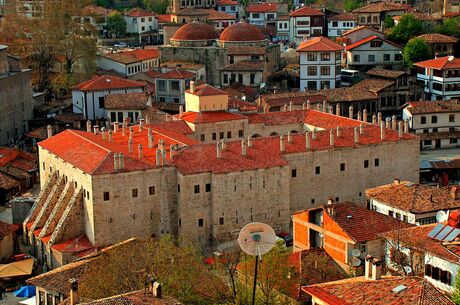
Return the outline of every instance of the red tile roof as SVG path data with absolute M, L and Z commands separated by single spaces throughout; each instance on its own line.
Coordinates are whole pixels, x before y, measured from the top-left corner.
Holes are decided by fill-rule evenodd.
M 420 277 L 408 276 L 404 277 L 383 277 L 379 280 L 370 280 L 363 277 L 358 277 L 326 283 L 302 287 L 302 290 L 330 305 L 422 305 L 429 305 L 433 304 L 442 305 L 452 305 L 456 304 L 426 280 Z M 398 293 L 391 291 L 399 285 L 404 285 L 406 289 Z
M 452 56 L 444 56 L 446 57 L 442 57 L 415 63 L 416 66 L 426 68 L 430 68 L 439 70 L 448 69 L 456 69 L 460 68 L 460 59 Z
M 170 14 L 160 14 L 162 15 L 157 15 L 158 24 L 159 23 L 167 23 L 171 22 L 172 18 L 171 20 L 172 15 Z
M 226 6 L 231 5 L 238 6 L 241 4 L 238 1 L 234 0 L 219 0 L 217 3 L 218 6 Z
M 342 36 L 346 36 L 352 33 L 362 30 L 366 29 L 377 33 L 383 33 L 379 31 L 374 29 L 367 26 L 358 26 L 354 28 L 347 31 L 343 33 L 342 32 Z
M 182 26 L 176 31 L 174 35 L 171 39 L 174 40 L 213 40 L 218 38 L 219 36 L 214 27 L 206 23 L 203 23 L 195 21 L 194 22 L 188 23 Z
M 9 190 L 16 187 L 19 187 L 20 185 L 19 181 L 18 181 L 12 177 L 7 174 L 0 172 L 0 189 L 7 190 Z
M 431 33 L 427 34 L 424 34 L 416 37 L 419 38 L 420 38 L 424 40 L 428 43 L 455 43 L 459 40 L 455 37 L 454 37 L 437 33 Z
M 75 237 L 60 243 L 54 244 L 50 247 L 54 250 L 63 253 L 76 253 L 94 248 L 93 246 L 86 236 L 87 235 L 82 235 Z
M 82 14 L 93 16 L 107 16 L 111 14 L 114 10 L 109 8 L 102 7 L 94 4 L 89 4 L 91 5 L 87 5 L 82 8 Z
M 104 105 L 104 109 L 111 109 L 122 110 L 120 109 L 129 110 L 141 110 L 146 108 L 148 100 L 151 98 L 149 95 L 144 92 L 129 92 L 131 93 L 114 94 L 110 94 L 106 95 Z
M 375 35 L 373 35 L 368 37 L 354 43 L 346 46 L 346 51 L 348 51 L 360 46 L 376 39 L 381 40 L 387 43 L 391 44 L 400 48 L 402 48 L 401 46 L 394 43 L 388 40 L 384 39 L 381 38 Z
M 195 77 L 196 75 L 195 73 L 179 68 L 175 68 L 167 72 L 156 75 L 155 78 L 168 79 L 189 79 Z
M 316 9 L 312 8 L 308 6 L 305 6 L 292 12 L 290 14 L 291 17 L 295 17 L 314 16 L 323 16 L 324 14 L 320 11 Z
M 356 13 L 377 13 L 391 11 L 400 11 L 400 10 L 405 12 L 407 11 L 407 7 L 401 4 L 393 3 L 385 1 L 381 1 L 381 2 L 374 3 L 354 10 L 353 12 Z
M 241 120 L 247 120 L 246 116 L 240 114 L 223 111 L 208 111 L 206 112 L 185 112 L 180 119 L 190 123 L 197 124 L 206 124 L 220 122 L 224 121 Z M 176 118 L 179 118 L 179 115 L 176 115 Z
M 328 17 L 328 21 L 357 21 L 358 19 L 357 15 L 353 13 L 341 13 L 336 15 L 335 15 L 329 18 Z
M 251 12 L 256 13 L 276 12 L 277 10 L 277 4 L 273 3 L 258 3 L 256 4 L 251 4 L 247 7 L 246 12 L 251 13 Z
M 236 19 L 235 15 L 234 15 L 220 11 L 219 11 L 212 9 L 201 9 L 209 14 L 207 18 L 211 21 L 228 20 L 234 20 Z
M 224 71 L 263 71 L 265 66 L 265 61 L 261 60 L 242 60 L 226 66 L 221 69 Z
M 153 48 L 148 49 L 141 49 L 130 51 L 115 53 L 107 53 L 100 56 L 105 57 L 117 62 L 123 63 L 124 64 L 128 64 L 142 61 L 147 60 L 158 58 L 160 57 L 160 50 Z
M 120 88 L 134 88 L 136 87 L 141 88 L 145 87 L 145 82 L 136 81 L 128 79 L 124 79 L 116 76 L 102 75 L 81 83 L 80 83 L 72 88 L 74 90 L 85 91 L 89 91 L 106 90 Z
M 132 17 L 151 17 L 156 16 L 156 13 L 152 12 L 150 12 L 140 9 L 137 9 L 130 11 L 127 16 Z
M 161 298 L 156 297 L 151 293 L 146 293 L 144 289 L 136 291 L 101 299 L 83 303 L 78 304 L 85 305 L 166 305 L 181 304 L 179 300 L 166 296 L 162 295 Z
M 456 99 L 449 100 L 429 101 L 425 101 L 409 102 L 405 108 L 407 110 L 412 114 L 440 113 L 460 112 L 460 101 Z
M 265 37 L 261 30 L 255 25 L 240 21 L 240 22 L 231 25 L 224 29 L 219 38 L 222 41 L 258 41 L 265 40 Z
M 198 96 L 205 96 L 224 95 L 229 95 L 224 91 L 214 87 L 207 84 L 203 84 L 196 87 L 194 92 L 193 93 L 189 90 L 185 91 L 188 93 Z
M 297 49 L 298 52 L 310 52 L 331 51 L 340 51 L 343 49 L 342 46 L 325 37 L 317 37 L 302 42 L 298 48 Z
M 6 223 L 7 222 L 0 221 L 0 238 L 3 238 L 8 235 L 14 232 L 16 229 L 14 225 Z

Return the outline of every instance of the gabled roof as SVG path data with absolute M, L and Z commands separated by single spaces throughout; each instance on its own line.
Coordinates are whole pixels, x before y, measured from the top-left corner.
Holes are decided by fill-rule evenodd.
M 105 57 L 110 59 L 124 64 L 128 64 L 160 57 L 160 50 L 153 48 L 148 49 L 139 49 L 131 51 L 122 52 L 116 53 L 110 53 L 102 54 L 99 56 Z
M 203 84 L 196 87 L 194 92 L 193 93 L 189 90 L 185 91 L 188 93 L 198 96 L 207 96 L 222 95 L 227 95 L 225 96 L 229 95 L 224 91 L 214 87 L 207 84 Z
M 276 12 L 277 10 L 277 4 L 275 3 L 259 3 L 255 4 L 251 4 L 247 7 L 246 12 L 251 13 L 257 13 Z
M 145 85 L 145 83 L 128 79 L 124 79 L 116 76 L 104 75 L 98 76 L 93 78 L 89 80 L 78 84 L 72 88 L 73 90 L 86 91 L 92 91 L 113 89 L 122 88 L 136 88 L 134 87 L 143 88 Z
M 341 34 L 342 36 L 346 36 L 352 33 L 366 29 L 374 32 L 383 34 L 383 33 L 379 31 L 374 29 L 367 26 L 358 26 L 356 27 L 351 29 Z
M 355 11 L 352 12 L 357 13 L 378 13 L 390 11 L 407 11 L 407 7 L 401 4 L 394 3 L 386 1 L 383 1 L 375 3 L 353 10 Z
M 328 21 L 357 21 L 358 19 L 357 15 L 353 13 L 341 13 L 336 15 L 335 15 L 329 18 L 328 17 Z
M 196 76 L 196 74 L 183 69 L 177 68 L 175 68 L 167 72 L 157 75 L 156 78 L 167 79 L 188 79 L 192 78 Z
M 417 36 L 417 38 L 421 38 L 422 39 L 428 43 L 455 43 L 459 40 L 455 37 L 454 37 L 437 33 L 428 33 L 430 34 L 425 34 Z
M 348 51 L 365 44 L 377 39 L 377 40 L 381 40 L 385 42 L 393 45 L 399 48 L 402 48 L 402 46 L 390 41 L 379 37 L 375 35 L 373 35 L 368 37 L 354 43 L 350 45 L 346 46 L 346 51 Z
M 409 102 L 405 108 L 407 110 L 412 114 L 416 114 L 439 113 L 445 113 L 460 112 L 460 101 L 456 99 L 450 99 L 452 100 L 429 101 L 425 101 Z
M 428 305 L 436 304 L 439 305 L 452 305 L 456 304 L 426 280 L 420 277 L 408 276 L 403 277 L 383 277 L 379 280 L 370 280 L 363 277 L 356 277 L 348 279 L 302 287 L 302 290 L 330 305 Z M 398 293 L 391 291 L 399 285 L 403 285 L 407 288 Z
M 240 114 L 224 111 L 205 111 L 201 112 L 187 112 L 183 113 L 181 117 L 177 114 L 176 117 L 187 122 L 195 124 L 204 124 L 220 122 L 224 121 L 241 120 L 246 120 L 247 118 Z
M 159 23 L 167 23 L 171 22 L 171 19 L 172 15 L 170 14 L 160 14 L 162 15 L 157 15 L 158 24 Z
M 131 93 L 115 94 L 110 94 L 106 95 L 104 103 L 104 108 L 108 110 L 111 109 L 122 110 L 141 110 L 147 108 L 146 104 L 149 99 L 149 95 L 143 92 L 129 92 Z
M 149 12 L 142 9 L 135 9 L 128 12 L 127 16 L 132 17 L 151 17 L 156 16 L 156 13 L 152 12 Z
M 418 62 L 413 65 L 415 65 L 419 67 L 437 69 L 437 70 L 450 69 L 456 69 L 460 68 L 460 59 L 453 56 L 444 56 L 446 57 L 442 57 L 424 61 Z
M 375 68 L 374 68 L 366 72 L 368 75 L 373 76 L 387 78 L 395 79 L 406 74 L 408 74 L 404 71 L 394 70 L 390 70 Z
M 218 6 L 227 6 L 229 5 L 238 6 L 241 4 L 238 1 L 234 0 L 219 0 L 217 3 Z
M 290 16 L 293 17 L 316 16 L 323 16 L 324 14 L 320 11 L 316 9 L 312 8 L 308 6 L 304 6 L 304 7 L 298 9 L 290 13 Z
M 227 20 L 234 20 L 236 19 L 235 15 L 234 15 L 220 11 L 219 11 L 212 9 L 201 9 L 203 10 L 207 12 L 208 12 L 208 20 L 212 21 Z
M 342 46 L 325 37 L 317 37 L 302 42 L 298 48 L 297 49 L 298 52 L 310 52 L 331 51 L 340 51 L 343 49 Z
M 14 232 L 16 229 L 14 225 L 6 223 L 7 222 L 0 221 L 0 238 L 2 238 Z

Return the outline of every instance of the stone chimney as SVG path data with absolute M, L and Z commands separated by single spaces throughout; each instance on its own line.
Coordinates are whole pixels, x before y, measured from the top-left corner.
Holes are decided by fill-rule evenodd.
M 191 93 L 195 93 L 195 88 L 196 90 L 195 83 L 194 81 L 190 81 L 190 91 Z
M 353 112 L 353 106 L 349 106 L 349 118 L 352 119 L 353 119 L 353 115 L 354 117 Z
M 129 153 L 133 153 L 133 140 L 130 138 L 128 141 L 128 149 Z
M 126 125 L 124 122 L 122 125 L 122 136 L 125 136 L 126 132 Z
M 385 139 L 385 126 L 384 122 L 381 122 L 380 127 L 380 136 L 381 140 Z
M 161 159 L 161 166 L 164 166 L 166 161 L 166 150 L 164 147 L 161 151 L 162 158 Z
M 143 157 L 143 148 L 142 144 L 139 144 L 138 147 L 138 154 L 140 159 L 144 158 Z
M 316 139 L 316 129 L 315 127 L 312 131 L 312 139 Z
M 225 141 L 225 139 L 223 139 L 219 142 L 221 142 L 221 149 L 224 150 L 225 150 L 227 145 Z
M 146 119 L 142 118 L 140 119 L 139 120 L 139 132 L 141 132 L 145 124 L 145 120 Z
M 336 106 L 336 114 L 337 116 L 341 116 L 341 108 L 339 103 L 337 103 Z
M 114 153 L 114 170 L 118 170 L 119 168 L 119 157 L 118 153 Z
M 341 131 L 340 126 L 337 126 L 336 131 L 336 135 L 338 139 L 341 135 Z
M 92 124 L 90 120 L 89 119 L 86 123 L 86 131 L 89 133 L 91 133 L 92 129 Z
M 103 127 L 103 131 L 102 129 L 101 134 L 102 140 L 106 140 L 106 133 Z
M 289 111 L 292 111 L 293 109 L 293 105 L 292 101 L 290 101 L 289 106 Z
M 359 134 L 363 134 L 364 132 L 364 127 L 365 127 L 363 123 L 361 123 L 359 127 Z
M 302 110 L 306 110 L 307 108 L 306 104 L 304 101 L 302 104 Z
M 400 179 L 395 177 L 393 183 L 395 185 L 399 185 L 400 183 Z
M 452 199 L 457 200 L 459 199 L 460 195 L 460 193 L 458 187 L 455 186 L 451 188 L 450 193 Z
M 78 284 L 78 280 L 74 278 L 72 278 L 69 280 L 70 286 L 70 291 L 69 295 L 70 299 L 70 305 L 75 305 L 79 303 L 79 297 Z
M 156 151 L 156 166 L 161 166 L 161 151 L 162 150 L 158 149 Z
M 311 101 L 309 100 L 307 100 L 306 108 L 309 109 L 311 109 Z
M 357 114 L 357 119 L 358 121 L 362 121 L 362 115 L 360 111 L 358 111 Z
M 409 123 L 408 119 L 405 119 L 404 122 L 404 133 L 408 133 L 409 131 Z
M 377 124 L 377 118 L 375 114 L 372 116 L 372 124 L 375 125 Z
M 183 105 L 180 105 L 179 108 L 179 117 L 182 118 L 183 114 L 184 110 L 183 112 Z
M 94 134 L 97 135 L 99 134 L 99 126 L 97 125 L 95 126 L 94 127 Z
M 132 139 L 134 134 L 133 128 L 131 125 L 129 128 L 129 134 L 130 132 L 129 136 L 131 140 Z
M 123 153 L 119 153 L 119 168 L 117 169 L 122 170 L 124 169 L 124 155 Z
M 363 115 L 362 120 L 367 123 L 368 121 L 368 116 L 367 111 L 365 108 L 362 113 L 363 113 Z
M 113 142 L 113 132 L 114 131 L 110 130 L 108 132 L 108 140 L 109 142 Z
M 289 109 L 288 108 L 287 104 L 284 104 L 283 108 L 283 112 L 285 112 Z
M 280 150 L 281 152 L 285 152 L 285 144 L 284 137 L 282 134 L 280 137 Z
M 382 113 L 380 112 L 378 112 L 377 117 L 377 122 L 378 126 L 380 126 L 382 121 Z
M 148 130 L 148 148 L 153 148 L 154 146 L 154 137 L 152 133 L 152 128 L 149 127 Z
M 316 106 L 318 111 L 321 111 L 322 105 L 321 107 L 321 103 L 317 103 Z
M 47 138 L 51 138 L 53 135 L 53 130 L 51 125 L 47 125 Z
M 322 111 L 326 113 L 327 111 L 327 103 L 324 99 L 322 107 Z
M 247 145 L 248 147 L 252 147 L 252 140 L 250 136 L 248 136 L 247 139 Z
M 217 142 L 216 145 L 216 155 L 217 159 L 220 159 L 222 156 L 221 147 L 220 142 Z
M 171 144 L 169 149 L 170 153 L 170 159 L 171 159 L 173 158 L 175 154 L 176 146 L 173 144 Z
M 334 132 L 331 128 L 330 133 L 330 146 L 333 147 L 334 145 Z
M 114 132 L 118 132 L 119 128 L 119 122 L 114 122 L 113 126 L 114 124 Z
M 291 144 L 293 140 L 292 138 L 292 134 L 290 130 L 287 134 L 287 139 L 288 143 L 290 143 Z
M 388 116 L 385 121 L 385 128 L 390 129 L 391 129 L 391 120 Z
M 310 150 L 311 149 L 311 145 L 310 132 L 307 131 L 305 135 L 306 143 L 306 150 Z
M 393 115 L 391 119 L 391 129 L 396 130 L 397 128 L 397 120 L 395 115 Z
M 400 121 L 398 123 L 398 137 L 401 138 L 402 138 L 403 134 L 403 123 L 404 122 Z
M 145 122 L 148 126 L 151 122 L 150 121 L 150 119 L 149 115 L 146 115 L 145 118 Z
M 241 149 L 242 147 L 241 154 L 244 156 L 246 156 L 246 141 L 243 139 L 241 142 Z
M 372 278 L 372 265 L 373 257 L 371 255 L 367 255 L 365 259 L 365 273 L 364 275 L 366 279 L 371 280 Z
M 382 267 L 382 262 L 380 259 L 374 258 L 372 262 L 372 272 L 371 279 L 374 280 L 379 280 L 381 279 Z
M 358 144 L 359 142 L 359 136 L 358 127 L 354 127 L 354 143 Z

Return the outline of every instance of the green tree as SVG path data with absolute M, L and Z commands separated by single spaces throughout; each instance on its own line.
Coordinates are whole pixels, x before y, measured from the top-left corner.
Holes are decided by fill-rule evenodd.
M 402 44 L 404 44 L 410 39 L 421 34 L 423 30 L 423 26 L 421 21 L 416 19 L 412 14 L 406 14 L 401 17 L 400 22 L 395 26 L 393 28 L 389 36 L 390 39 Z
M 158 14 L 165 14 L 167 10 L 169 5 L 170 5 L 170 1 L 168 0 L 155 0 L 151 2 L 151 10 L 157 13 Z
M 435 32 L 446 35 L 453 36 L 460 36 L 460 17 L 455 17 L 457 18 L 445 19 L 442 24 L 441 24 L 437 26 L 436 25 Z
M 458 272 L 457 274 L 454 281 L 454 289 L 453 293 L 451 297 L 452 300 L 455 304 L 460 305 L 460 275 Z
M 115 11 L 108 16 L 107 21 L 107 29 L 109 33 L 115 35 L 115 37 L 121 37 L 125 35 L 126 35 L 127 28 L 127 24 L 125 19 L 120 15 L 120 13 Z
M 97 0 L 95 1 L 96 5 L 101 6 L 107 8 L 112 8 L 114 4 L 113 0 Z
M 394 19 L 393 21 L 393 16 L 387 15 L 384 21 L 384 27 L 387 28 L 393 28 L 395 24 Z
M 350 12 L 354 10 L 363 6 L 364 5 L 364 1 L 360 0 L 345 0 L 344 5 L 344 9 L 348 12 Z
M 405 61 L 408 66 L 412 68 L 414 63 L 420 61 L 426 60 L 432 57 L 431 51 L 428 45 L 423 39 L 419 38 L 412 38 L 405 46 L 403 50 L 403 56 Z

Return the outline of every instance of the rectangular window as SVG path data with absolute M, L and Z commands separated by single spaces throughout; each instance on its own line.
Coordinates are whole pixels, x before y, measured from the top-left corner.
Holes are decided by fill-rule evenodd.
M 293 178 L 297 177 L 297 173 L 296 169 L 292 169 L 291 172 L 291 177 Z
M 308 90 L 317 90 L 317 82 L 315 81 L 309 81 L 308 80 L 307 85 Z
M 423 143 L 425 146 L 430 145 L 432 144 L 432 140 L 424 140 Z
M 315 169 L 315 174 L 318 175 L 320 174 L 320 166 L 316 166 Z
M 239 137 L 242 138 L 243 136 L 243 130 L 239 130 Z
M 307 55 L 308 61 L 316 61 L 317 59 L 317 53 L 313 52 L 308 52 Z
M 353 61 L 356 62 L 360 62 L 360 55 L 353 55 Z
M 311 204 L 315 204 L 315 199 L 311 199 Z
M 421 118 L 421 124 L 426 124 L 426 118 L 427 117 L 423 116 Z
M 135 188 L 133 189 L 132 190 L 132 197 L 134 198 L 138 197 L 138 190 L 139 189 Z
M 41 291 L 39 291 L 38 304 L 41 305 L 45 305 L 45 292 Z
M 307 73 L 310 76 L 316 76 L 317 74 L 317 67 L 315 66 L 308 66 Z
M 450 114 L 449 117 L 449 122 L 455 122 L 455 114 Z
M 388 211 L 388 215 L 391 217 L 394 217 L 394 212 L 392 211 Z
M 110 112 L 110 118 L 111 122 L 116 122 L 116 112 Z
M 369 160 L 364 160 L 364 168 L 368 168 L 369 166 Z
M 103 195 L 103 200 L 106 201 L 110 200 L 110 196 L 109 192 L 104 192 Z
M 394 53 L 394 57 L 395 61 L 401 61 L 402 59 L 402 55 L 400 53 L 396 53 L 395 55 Z
M 231 139 L 232 136 L 231 131 L 227 131 L 227 139 Z
M 450 144 L 457 144 L 458 143 L 458 139 L 456 138 L 451 138 L 450 140 Z
M 224 139 L 224 132 L 220 132 L 219 134 L 219 138 L 222 139 Z
M 158 80 L 158 89 L 163 91 L 164 90 L 166 89 L 166 82 L 163 80 Z
M 171 89 L 174 90 L 179 90 L 180 88 L 179 81 L 171 81 Z
M 179 183 L 177 186 L 177 191 L 179 194 L 181 190 L 180 185 Z
M 377 167 L 379 166 L 379 160 L 377 157 L 374 161 L 374 166 Z
M 328 66 L 322 66 L 321 69 L 321 75 L 330 75 L 330 67 Z
M 205 185 L 205 191 L 207 192 L 211 192 L 211 185 L 212 184 L 208 183 L 206 184 Z
M 194 192 L 195 194 L 200 193 L 200 185 L 194 185 Z
M 432 116 L 431 119 L 431 123 L 437 123 L 437 116 Z
M 228 74 L 224 74 L 224 81 L 223 81 L 226 85 L 228 82 Z
M 154 195 L 155 193 L 155 186 L 150 186 L 149 189 L 149 195 Z
M 203 142 L 205 141 L 205 134 L 201 134 L 200 137 L 200 141 Z
M 255 82 L 255 74 L 250 74 L 250 84 L 254 84 Z
M 338 22 L 337 21 L 333 21 L 332 23 L 332 27 L 338 27 Z
M 345 171 L 345 163 L 341 163 L 340 166 L 340 171 Z
M 383 59 L 385 61 L 390 61 L 390 54 L 384 54 Z
M 220 217 L 219 220 L 219 225 L 224 225 L 224 217 Z
M 260 14 L 258 13 L 251 13 L 252 17 L 252 18 L 256 19 L 260 18 Z
M 201 217 L 199 220 L 198 218 L 198 227 L 203 227 L 204 225 L 204 221 Z
M 216 140 L 216 134 L 214 131 L 212 134 L 212 140 Z
M 375 62 L 375 55 L 371 54 L 373 55 L 368 55 L 368 61 L 371 62 Z
M 371 41 L 370 44 L 371 47 L 381 47 L 383 43 L 383 42 L 379 40 L 374 40 L 376 41 Z
M 98 100 L 99 107 L 100 109 L 104 108 L 104 97 L 99 97 Z
M 321 53 L 321 60 L 324 61 L 329 61 L 330 59 L 330 53 Z

